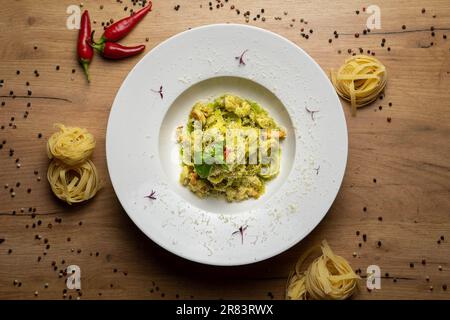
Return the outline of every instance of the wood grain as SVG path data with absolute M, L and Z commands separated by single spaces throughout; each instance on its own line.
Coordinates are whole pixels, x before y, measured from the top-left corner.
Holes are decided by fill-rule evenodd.
M 153 11 L 125 40 L 125 44 L 146 43 L 149 50 L 165 39 L 191 27 L 220 22 L 246 23 L 243 13 L 250 11 L 249 24 L 272 30 L 293 41 L 309 53 L 326 71 L 339 66 L 348 55 L 348 51 L 371 50 L 387 66 L 389 77 L 385 98 L 359 111 L 356 118 L 350 117 L 347 103 L 343 103 L 349 131 L 349 160 L 344 182 L 335 202 L 325 219 L 306 239 L 287 252 L 263 262 L 243 267 L 226 268 L 212 267 L 189 262 L 166 252 L 144 236 L 134 225 L 120 206 L 109 181 L 105 159 L 105 132 L 109 111 L 120 84 L 140 57 L 118 62 L 105 61 L 96 56 L 91 68 L 92 83 L 88 85 L 76 60 L 75 46 L 77 31 L 66 29 L 66 7 L 74 3 L 67 1 L 23 1 L 3 2 L 0 14 L 0 79 L 5 81 L 0 89 L 0 126 L 0 143 L 5 141 L 0 152 L 0 240 L 0 299 L 74 299 L 80 294 L 70 289 L 64 298 L 65 277 L 59 277 L 59 271 L 71 264 L 80 265 L 82 272 L 82 299 L 129 299 L 222 298 L 283 299 L 286 278 L 295 261 L 305 249 L 326 238 L 334 250 L 349 260 L 355 269 L 365 270 L 371 264 L 380 265 L 383 274 L 382 289 L 369 292 L 363 288 L 355 299 L 450 299 L 450 290 L 443 290 L 443 284 L 450 284 L 450 219 L 450 40 L 444 39 L 445 33 L 450 37 L 450 8 L 447 1 L 378 1 L 381 11 L 382 29 L 363 35 L 367 16 L 362 8 L 371 4 L 363 1 L 333 2 L 229 0 L 219 10 L 213 0 L 213 10 L 209 9 L 208 1 L 181 0 L 155 1 Z M 105 187 L 96 198 L 84 205 L 69 207 L 53 198 L 45 177 L 48 163 L 45 152 L 45 144 L 56 121 L 88 128 L 97 138 L 98 144 L 93 159 L 105 181 Z M 132 8 L 131 1 L 84 1 L 99 34 L 102 22 L 123 17 L 125 7 Z M 309 35 L 309 40 L 301 36 L 301 28 Z M 27 80 L 33 95 L 28 96 Z M 242 14 L 230 8 L 233 4 Z

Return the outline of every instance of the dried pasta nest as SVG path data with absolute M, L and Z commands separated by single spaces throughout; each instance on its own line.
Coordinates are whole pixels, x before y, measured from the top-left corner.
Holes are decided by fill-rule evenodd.
M 53 193 L 60 199 L 67 202 L 69 204 L 78 203 L 92 198 L 101 187 L 96 168 L 94 164 L 90 159 L 77 166 L 70 166 L 56 159 L 53 159 L 48 168 L 47 177 L 52 189 Z
M 70 204 L 77 203 L 91 199 L 101 187 L 96 167 L 89 158 L 92 154 L 96 144 L 93 135 L 89 133 L 86 129 L 75 127 L 67 127 L 62 124 L 54 124 L 60 130 L 52 135 L 47 142 L 47 151 L 48 157 L 52 160 L 48 168 L 47 177 L 53 192 L 58 198 Z
M 358 288 L 358 282 L 360 278 L 353 270 L 347 261 L 342 257 L 334 254 L 325 239 L 320 246 L 316 246 L 307 251 L 298 261 L 295 267 L 295 271 L 289 277 L 286 290 L 286 298 L 292 300 L 341 300 L 346 299 L 355 293 Z M 321 251 L 323 253 L 313 261 L 305 271 L 301 270 L 307 258 L 317 251 Z
M 351 110 L 352 116 L 356 116 L 356 109 L 367 105 L 376 100 L 379 95 L 385 88 L 387 81 L 387 72 L 385 66 L 376 58 L 364 55 L 356 55 L 344 61 L 346 62 L 341 66 L 337 72 L 331 72 L 331 79 L 337 93 L 344 99 L 351 102 Z
M 61 130 L 52 135 L 47 142 L 47 154 L 50 159 L 56 158 L 68 165 L 73 166 L 81 164 L 87 160 L 92 154 L 96 144 L 94 136 L 85 129 L 76 127 L 67 127 L 62 124 L 55 124 L 55 126 Z

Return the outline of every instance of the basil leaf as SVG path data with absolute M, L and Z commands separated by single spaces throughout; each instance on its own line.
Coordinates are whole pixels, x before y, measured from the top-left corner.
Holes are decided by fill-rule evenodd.
M 204 163 L 198 165 L 194 165 L 195 170 L 196 172 L 200 177 L 201 178 L 207 178 L 209 175 L 211 171 L 212 167 L 212 165 Z

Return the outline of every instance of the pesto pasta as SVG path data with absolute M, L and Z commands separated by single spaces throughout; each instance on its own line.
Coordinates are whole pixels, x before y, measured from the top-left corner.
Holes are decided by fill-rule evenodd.
M 280 170 L 281 150 L 279 141 L 286 137 L 286 131 L 280 127 L 270 115 L 257 103 L 234 95 L 226 94 L 210 102 L 198 102 L 193 106 L 186 126 L 179 127 L 177 134 L 179 143 L 181 147 L 182 169 L 180 176 L 180 183 L 202 198 L 210 195 L 223 196 L 229 201 L 240 201 L 252 198 L 258 198 L 265 192 L 265 182 L 277 176 Z

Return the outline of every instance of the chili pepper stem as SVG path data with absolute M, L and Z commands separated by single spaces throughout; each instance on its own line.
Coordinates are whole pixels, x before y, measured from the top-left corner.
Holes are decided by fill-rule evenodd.
M 103 36 L 101 36 L 100 40 L 97 42 L 92 41 L 94 42 L 92 43 L 99 44 L 103 44 L 107 42 L 107 39 Z M 95 30 L 91 33 L 91 39 L 93 39 L 94 32 Z
M 95 30 L 93 30 L 91 34 L 91 39 L 90 37 L 89 45 L 95 50 L 100 53 L 102 53 L 104 49 L 105 43 L 106 42 L 102 42 L 98 43 L 94 41 L 94 36 Z M 102 38 L 103 40 L 103 37 Z
M 83 68 L 85 74 L 87 78 L 88 83 L 90 83 L 90 79 L 89 66 L 89 62 L 85 61 L 82 61 L 80 62 Z
M 102 53 L 104 49 L 105 44 L 97 43 L 95 43 L 91 42 L 90 45 L 93 49 L 99 53 Z

